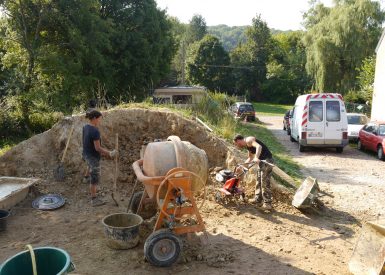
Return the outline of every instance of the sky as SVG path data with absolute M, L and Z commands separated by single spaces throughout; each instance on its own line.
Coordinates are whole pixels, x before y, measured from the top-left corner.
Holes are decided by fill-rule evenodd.
M 230 26 L 234 26 L 251 25 L 252 20 L 257 14 L 261 14 L 262 19 L 267 22 L 269 28 L 281 30 L 296 30 L 303 29 L 301 25 L 303 13 L 309 9 L 308 0 L 156 0 L 159 8 L 167 10 L 167 14 L 178 18 L 183 23 L 188 23 L 194 14 L 199 14 L 205 18 L 207 26 L 223 24 Z M 332 6 L 333 0 L 320 0 L 327 6 Z M 384 5 L 384 0 L 380 0 Z

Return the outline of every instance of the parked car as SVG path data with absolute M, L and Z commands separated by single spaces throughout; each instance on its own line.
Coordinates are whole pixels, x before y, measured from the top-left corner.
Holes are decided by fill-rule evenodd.
M 290 134 L 290 120 L 292 115 L 292 111 L 294 110 L 290 110 L 286 112 L 283 119 L 283 130 L 285 130 L 289 136 Z
M 342 153 L 344 147 L 348 144 L 347 127 L 347 117 L 345 107 L 342 96 L 340 94 L 332 93 L 323 93 L 321 94 L 308 94 L 299 96 L 296 101 L 293 111 L 290 127 L 291 131 L 290 135 L 290 139 L 292 142 L 297 141 L 299 145 L 299 151 L 303 152 L 306 147 L 323 147 L 336 148 L 337 153 Z
M 369 120 L 367 116 L 363 114 L 353 113 L 347 113 L 348 123 L 348 136 L 349 140 L 358 140 L 358 136 L 359 132 L 364 126 L 366 124 L 370 121 Z
M 385 160 L 384 147 L 385 149 L 385 121 L 380 122 L 370 122 L 363 127 L 360 131 L 358 140 L 357 147 L 360 151 L 366 149 L 372 151 L 377 152 L 377 157 L 381 160 Z
M 254 121 L 256 120 L 254 107 L 253 106 L 251 103 L 245 102 L 236 102 L 236 103 L 230 106 L 229 111 L 236 119 L 244 119 L 247 121 Z

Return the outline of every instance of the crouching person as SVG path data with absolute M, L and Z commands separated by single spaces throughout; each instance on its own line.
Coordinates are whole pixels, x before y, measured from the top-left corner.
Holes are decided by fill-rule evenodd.
M 271 175 L 273 167 L 273 165 L 268 165 L 274 163 L 272 156 L 272 154 L 268 148 L 264 143 L 252 136 L 244 138 L 242 135 L 236 135 L 233 140 L 234 145 L 240 149 L 245 148 L 248 150 L 248 158 L 245 163 L 254 162 L 260 165 L 257 174 L 256 184 L 255 191 L 255 198 L 251 201 L 266 210 L 272 210 L 272 196 L 270 180 Z

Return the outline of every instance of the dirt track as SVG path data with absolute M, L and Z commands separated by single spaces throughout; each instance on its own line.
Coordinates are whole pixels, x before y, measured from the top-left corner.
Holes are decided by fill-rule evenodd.
M 302 171 L 304 175 L 308 175 L 314 177 L 319 181 L 321 189 L 333 195 L 333 198 L 324 197 L 324 201 L 331 207 L 344 211 L 361 219 L 368 220 L 385 217 L 385 208 L 383 203 L 383 199 L 385 195 L 385 162 L 378 160 L 375 154 L 368 152 L 362 152 L 351 146 L 346 146 L 342 154 L 336 153 L 335 149 L 315 148 L 310 148 L 301 154 L 298 149 L 298 143 L 294 142 L 290 142 L 289 137 L 282 129 L 282 118 L 274 116 L 264 116 L 259 117 L 289 151 L 295 160 L 303 166 Z
M 322 158 L 337 158 L 335 163 L 341 163 L 341 158 L 349 156 L 349 149 L 340 156 L 333 152 L 307 152 L 299 155 L 292 144 L 288 144 L 297 160 L 306 167 L 303 173 L 313 175 L 320 180 L 321 188 L 333 194 L 335 198 L 326 198 L 326 208 L 321 212 L 310 211 L 303 214 L 291 206 L 281 202 L 274 201 L 275 211 L 269 214 L 260 211 L 251 205 L 243 204 L 236 206 L 235 204 L 221 205 L 209 200 L 201 211 L 206 224 L 209 244 L 201 246 L 196 240 L 184 241 L 184 250 L 179 262 L 170 268 L 155 268 L 143 260 L 143 243 L 152 228 L 144 226 L 142 230 L 141 243 L 135 249 L 120 251 L 110 249 L 106 246 L 101 219 L 108 214 L 125 211 L 133 183 L 130 174 L 125 175 L 119 185 L 120 207 L 114 207 L 111 198 L 111 181 L 107 180 L 108 171 L 112 166 L 108 160 L 102 161 L 106 180 L 102 185 L 101 195 L 110 203 L 99 208 L 90 207 L 88 197 L 88 186 L 81 183 L 81 162 L 77 162 L 70 166 L 70 175 L 65 183 L 54 182 L 48 177 L 37 186 L 38 193 L 60 193 L 66 197 L 69 202 L 64 207 L 56 211 L 44 212 L 33 210 L 30 206 L 34 196 L 30 197 L 14 209 L 8 224 L 8 230 L 0 234 L 0 262 L 22 250 L 28 242 L 34 246 L 54 246 L 63 248 L 70 254 L 79 274 L 172 274 L 181 272 L 191 274 L 348 274 L 347 264 L 351 255 L 361 224 L 360 217 L 367 219 L 375 217 L 377 207 L 364 212 L 359 208 L 350 210 L 348 202 L 344 203 L 346 193 L 338 193 L 341 188 L 346 191 L 343 170 L 331 170 L 338 167 L 325 168 L 325 163 Z M 186 129 L 199 130 L 199 138 L 195 138 L 195 145 L 202 144 L 212 151 L 216 148 L 215 139 L 208 138 L 195 126 L 189 128 L 189 122 L 168 114 L 167 122 L 162 122 L 166 127 L 171 120 L 183 126 L 180 131 L 177 126 L 170 132 L 187 136 L 182 139 L 188 140 L 189 134 Z M 129 135 L 126 140 L 126 148 L 130 158 L 121 163 L 126 165 L 138 157 L 138 145 L 133 146 Z M 262 118 L 279 138 L 286 138 L 277 123 L 279 118 Z M 143 133 L 137 130 L 136 135 L 149 134 L 156 137 L 159 130 L 151 132 L 152 128 L 145 128 Z M 327 171 L 339 171 L 338 177 L 331 176 L 325 177 Z M 372 157 L 361 154 L 372 163 L 381 163 Z M 122 125 L 131 116 L 121 118 Z M 373 190 L 381 183 L 372 182 Z M 348 197 L 351 201 L 356 202 L 355 197 Z M 37 162 L 34 172 L 39 171 Z M 29 148 L 30 142 L 22 145 Z M 382 177 L 385 173 L 377 171 Z M 363 188 L 370 188 L 356 183 Z M 130 173 L 128 167 L 124 171 Z M 219 165 L 211 163 L 212 167 Z M 168 134 L 171 130 L 163 131 Z M 10 169 L 5 171 L 18 171 Z

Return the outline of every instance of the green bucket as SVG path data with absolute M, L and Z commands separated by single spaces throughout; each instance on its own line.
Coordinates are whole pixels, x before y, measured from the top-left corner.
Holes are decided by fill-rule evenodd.
M 63 275 L 67 274 L 75 269 L 71 261 L 69 254 L 65 251 L 61 249 L 53 247 L 41 247 L 35 248 L 33 250 L 35 254 L 37 270 L 37 275 Z M 0 275 L 33 275 L 31 255 L 28 250 L 19 253 L 8 259 L 0 265 Z

